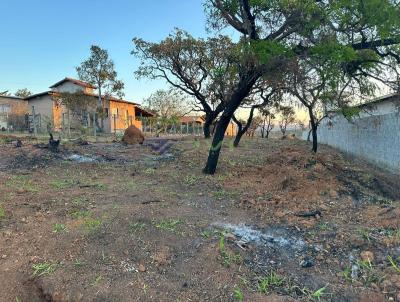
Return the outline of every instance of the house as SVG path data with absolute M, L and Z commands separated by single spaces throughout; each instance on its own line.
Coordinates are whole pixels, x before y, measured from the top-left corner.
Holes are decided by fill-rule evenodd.
M 93 123 L 93 117 L 97 107 L 96 105 L 89 106 L 78 112 L 72 112 L 61 102 L 59 97 L 61 93 L 74 93 L 79 92 L 83 95 L 89 98 L 93 98 L 93 104 L 97 104 L 98 96 L 95 92 L 96 87 L 88 83 L 75 79 L 66 77 L 51 86 L 49 91 L 44 92 L 33 95 L 26 98 L 30 112 L 40 116 L 39 126 L 43 129 L 48 125 L 52 125 L 55 130 L 64 130 L 68 127 L 75 129 L 82 127 L 90 127 Z M 153 114 L 141 108 L 138 104 L 111 96 L 102 96 L 103 116 L 101 119 L 103 131 L 107 133 L 114 133 L 123 131 L 132 124 L 140 129 L 142 128 L 141 117 L 146 117 L 153 116 Z
M 22 98 L 11 96 L 0 95 L 0 130 L 4 131 L 7 130 L 22 130 L 26 128 L 26 115 L 28 111 L 28 102 Z
M 196 134 L 196 129 L 200 128 L 201 129 L 203 128 L 205 121 L 205 117 L 203 116 L 184 116 L 180 118 L 181 128 L 186 129 L 195 129 Z M 237 132 L 236 125 L 236 124 L 231 121 L 227 128 L 226 133 L 225 131 L 225 136 L 235 136 Z M 187 133 L 191 133 L 189 132 L 191 131 L 187 130 Z

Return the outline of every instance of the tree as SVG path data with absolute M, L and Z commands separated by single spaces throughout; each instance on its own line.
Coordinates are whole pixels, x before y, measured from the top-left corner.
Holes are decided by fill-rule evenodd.
M 10 94 L 8 90 L 4 91 L 1 92 L 0 90 L 0 96 L 10 96 Z
M 264 138 L 269 138 L 269 135 L 271 131 L 272 131 L 274 127 L 274 123 L 273 122 L 275 118 L 275 116 L 273 112 L 269 109 L 262 109 L 261 112 L 262 121 L 261 132 L 261 137 Z
M 349 1 L 345 0 L 333 1 L 291 1 L 281 0 L 275 1 L 259 0 L 255 1 L 247 0 L 209 0 L 206 5 L 209 18 L 209 26 L 213 29 L 220 29 L 227 26 L 233 27 L 241 36 L 242 54 L 251 54 L 244 57 L 243 69 L 238 70 L 239 80 L 227 101 L 214 135 L 206 165 L 203 171 L 208 174 L 214 174 L 216 169 L 225 131 L 232 117 L 249 93 L 259 77 L 280 68 L 287 59 L 317 51 L 329 60 L 333 60 L 344 57 L 342 68 L 349 74 L 362 70 L 366 62 L 373 64 L 385 60 L 384 56 L 395 57 L 400 55 L 400 49 L 395 47 L 400 41 L 398 30 L 400 23 L 399 13 L 400 8 L 396 1 L 383 0 L 385 1 L 367 0 Z
M 108 95 L 115 94 L 122 99 L 124 92 L 123 94 L 124 83 L 117 79 L 117 73 L 115 69 L 114 63 L 109 57 L 108 51 L 93 44 L 90 48 L 91 53 L 89 58 L 81 63 L 76 69 L 80 80 L 84 81 L 93 85 L 97 88 L 98 94 L 98 102 L 97 106 L 100 113 L 103 113 L 103 103 L 102 99 Z
M 22 88 L 24 89 L 20 89 L 16 91 L 15 96 L 22 98 L 26 98 L 32 95 L 32 93 L 26 88 Z
M 149 98 L 145 99 L 143 103 L 144 107 L 155 114 L 157 116 L 151 121 L 157 124 L 158 128 L 157 132 L 157 136 L 162 132 L 166 132 L 168 128 L 172 126 L 176 126 L 179 121 L 181 117 L 191 111 L 188 109 L 187 102 L 177 91 L 171 90 L 156 90 Z
M 222 35 L 206 39 L 195 39 L 187 32 L 177 29 L 175 32 L 159 43 L 151 43 L 139 38 L 133 38 L 135 49 L 131 52 L 141 60 L 141 64 L 135 73 L 137 78 L 164 79 L 173 87 L 181 91 L 194 98 L 197 110 L 205 113 L 204 136 L 208 139 L 211 135 L 210 127 L 214 122 L 223 110 L 227 96 L 231 91 L 231 86 L 237 76 L 235 64 L 235 44 L 227 37 Z
M 283 137 L 285 137 L 287 128 L 287 126 L 295 121 L 295 113 L 294 109 L 290 106 L 280 106 L 279 109 L 280 116 L 279 125 L 280 129 L 282 133 Z
M 234 114 L 232 118 L 236 124 L 238 128 L 238 130 L 235 138 L 233 144 L 234 147 L 238 147 L 239 143 L 241 139 L 244 134 L 250 132 L 248 131 L 255 130 L 261 124 L 261 120 L 258 119 L 254 120 L 254 114 L 255 110 L 262 110 L 264 109 L 272 102 L 274 94 L 277 91 L 273 90 L 266 96 L 265 97 L 262 91 L 261 95 L 261 99 L 264 100 L 262 102 L 257 104 L 253 104 L 250 109 L 250 112 L 247 121 L 241 121 L 236 118 Z

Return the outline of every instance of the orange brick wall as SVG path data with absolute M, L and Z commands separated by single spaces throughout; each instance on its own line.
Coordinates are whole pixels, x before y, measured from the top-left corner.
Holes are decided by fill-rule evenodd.
M 232 122 L 230 122 L 225 133 L 226 136 L 235 136 L 236 134 L 236 125 Z
M 116 130 L 124 130 L 131 125 L 131 122 L 137 126 L 135 122 L 135 105 L 133 104 L 124 103 L 112 101 L 110 101 L 110 105 L 109 112 L 111 124 L 111 131 L 113 132 Z M 115 130 L 114 127 L 114 113 L 115 115 L 118 108 L 118 117 L 115 121 Z M 131 120 L 127 120 L 127 115 L 131 117 L 133 119 Z

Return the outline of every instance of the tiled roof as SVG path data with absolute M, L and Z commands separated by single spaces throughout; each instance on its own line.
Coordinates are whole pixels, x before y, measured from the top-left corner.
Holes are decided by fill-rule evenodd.
M 50 87 L 50 88 L 54 88 L 64 83 L 64 82 L 68 82 L 68 81 L 80 86 L 84 87 L 91 88 L 95 89 L 96 87 L 86 82 L 79 80 L 67 77 L 62 80 L 56 83 L 51 86 Z
M 204 119 L 200 116 L 184 116 L 180 118 L 181 123 L 188 123 L 195 122 L 199 122 L 203 123 L 204 121 Z

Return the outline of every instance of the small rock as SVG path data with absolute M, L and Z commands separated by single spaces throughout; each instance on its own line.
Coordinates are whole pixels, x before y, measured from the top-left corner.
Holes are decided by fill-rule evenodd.
M 4 254 L 4 255 L 1 256 L 1 259 L 4 259 L 8 256 Z
M 364 241 L 359 237 L 361 236 L 354 235 L 354 234 L 350 236 L 348 240 L 349 245 L 354 248 L 358 248 L 364 245 Z
M 374 260 L 374 254 L 370 251 L 362 251 L 360 255 L 362 260 L 364 261 L 368 261 L 372 263 Z
M 400 275 L 394 275 L 392 276 L 391 276 L 390 280 L 395 287 L 399 289 L 400 292 Z
M 392 282 L 388 280 L 384 280 L 381 284 L 381 287 L 383 291 L 386 291 L 384 292 L 390 291 L 391 287 L 393 286 Z
M 305 256 L 301 262 L 300 261 L 300 265 L 304 268 L 309 268 L 313 266 L 314 266 L 314 259 L 308 256 Z
M 232 241 L 235 241 L 236 240 L 236 236 L 235 235 L 231 233 L 227 233 L 226 235 L 225 233 L 225 237 L 224 235 L 225 239 Z
M 142 264 L 139 264 L 138 269 L 139 272 L 145 272 L 146 271 L 146 267 Z

